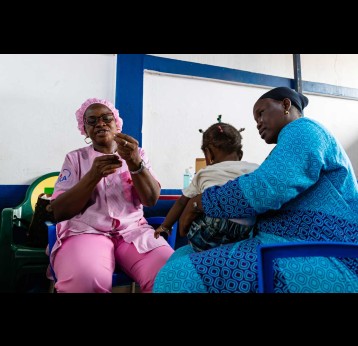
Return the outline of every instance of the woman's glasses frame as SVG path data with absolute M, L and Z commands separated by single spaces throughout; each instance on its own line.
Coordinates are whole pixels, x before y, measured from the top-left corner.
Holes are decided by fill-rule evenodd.
M 87 125 L 92 126 L 96 126 L 100 119 L 102 119 L 103 122 L 107 124 L 111 123 L 114 119 L 114 115 L 111 113 L 107 113 L 99 116 L 90 116 L 84 117 L 84 121 Z

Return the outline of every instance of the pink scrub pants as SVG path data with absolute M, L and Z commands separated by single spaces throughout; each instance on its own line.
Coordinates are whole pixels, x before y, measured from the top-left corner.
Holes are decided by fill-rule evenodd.
M 55 286 L 57 292 L 62 293 L 112 293 L 112 277 L 115 267 L 115 263 L 118 263 L 122 270 L 133 278 L 140 286 L 142 293 L 151 293 L 156 275 L 174 251 L 170 246 L 160 246 L 146 253 L 138 253 L 135 247 L 132 243 L 126 243 L 121 236 L 117 238 L 111 238 L 96 234 L 82 234 L 69 237 L 62 242 L 62 246 L 57 251 L 54 260 L 54 269 L 57 279 Z

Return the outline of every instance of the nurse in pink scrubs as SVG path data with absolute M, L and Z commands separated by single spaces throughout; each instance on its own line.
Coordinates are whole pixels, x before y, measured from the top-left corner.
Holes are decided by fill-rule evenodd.
M 90 145 L 69 152 L 66 156 L 52 196 L 52 205 L 55 217 L 58 222 L 56 226 L 57 240 L 53 248 L 50 259 L 57 277 L 55 288 L 57 292 L 108 293 L 112 291 L 112 275 L 116 265 L 133 278 L 140 286 L 142 292 L 152 292 L 153 283 L 157 273 L 174 251 L 162 236 L 157 239 L 153 236 L 154 230 L 147 222 L 143 214 L 143 206 L 155 206 L 160 194 L 160 185 L 155 176 L 148 158 L 142 148 L 138 147 L 138 141 L 131 136 L 121 133 L 123 122 L 113 104 L 103 99 L 92 98 L 85 101 L 76 112 L 78 127 L 82 135 L 86 135 L 85 142 Z

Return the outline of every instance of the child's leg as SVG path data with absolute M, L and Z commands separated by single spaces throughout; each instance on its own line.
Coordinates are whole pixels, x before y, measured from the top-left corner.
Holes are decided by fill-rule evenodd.
M 57 279 L 55 286 L 57 292 L 70 293 L 110 293 L 112 290 L 112 276 L 115 265 L 113 250 L 114 246 L 112 240 L 105 236 L 94 234 L 83 234 L 72 236 L 64 240 L 61 246 L 57 251 L 54 260 L 54 269 Z
M 187 236 L 189 243 L 195 252 L 203 251 L 220 245 L 216 239 L 219 232 L 222 227 L 226 226 L 222 224 L 227 220 L 223 219 L 213 218 L 203 215 L 201 215 L 194 220 L 191 225 Z
M 242 224 L 226 219 L 214 218 L 206 216 L 200 216 L 192 222 L 191 226 L 187 235 L 190 244 L 195 251 L 199 252 L 230 243 L 231 243 L 254 237 L 254 225 L 248 225 Z

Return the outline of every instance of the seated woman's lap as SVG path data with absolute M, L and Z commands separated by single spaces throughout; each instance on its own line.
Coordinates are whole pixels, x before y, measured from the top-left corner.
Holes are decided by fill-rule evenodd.
M 265 244 L 287 242 L 288 240 L 272 234 L 261 233 L 254 238 L 197 253 L 185 253 L 185 248 L 177 256 L 173 255 L 164 267 L 159 272 L 156 278 L 153 291 L 157 293 L 205 293 L 245 293 L 258 291 L 257 266 L 257 247 L 261 244 Z M 274 264 L 275 274 L 275 286 L 277 292 L 290 293 L 318 292 L 323 293 L 354 293 L 358 292 L 358 283 L 355 277 L 336 258 L 312 257 L 305 258 L 281 258 Z
M 257 292 L 257 246 L 261 242 L 257 239 L 253 238 L 248 240 L 221 246 L 206 251 L 200 252 L 185 253 L 187 249 L 181 250 L 177 257 L 172 256 L 165 266 L 161 269 L 156 278 L 153 291 L 159 293 L 195 293 L 253 292 Z
M 142 293 L 148 293 L 152 292 L 155 277 L 160 269 L 167 261 L 174 251 L 170 246 L 160 246 L 146 253 L 139 253 L 132 243 L 126 243 L 122 238 L 115 241 L 115 255 L 116 261 L 122 270 L 133 278 L 133 280 L 139 284 Z
M 86 293 L 98 293 L 103 292 L 110 293 L 112 290 L 112 275 L 115 268 L 116 260 L 122 270 L 132 277 L 134 281 L 138 282 L 141 287 L 142 292 L 151 292 L 156 274 L 172 254 L 174 250 L 169 246 L 161 246 L 152 250 L 147 253 L 140 254 L 132 243 L 128 244 L 121 237 L 117 239 L 95 234 L 80 234 L 82 235 L 72 236 L 64 240 L 55 257 L 54 262 L 54 270 L 57 277 L 57 281 L 55 287 L 57 292 Z
M 63 241 L 61 246 L 58 250 L 54 259 L 54 270 L 57 277 L 57 281 L 55 285 L 57 292 L 86 293 L 98 293 L 103 292 L 110 293 L 112 290 L 112 276 L 115 266 L 114 249 L 114 245 L 111 239 L 102 235 L 92 234 L 82 234 L 69 237 Z
M 257 246 L 263 243 L 275 243 L 285 241 L 283 238 L 269 234 L 259 234 L 254 238 L 220 246 L 212 249 L 200 252 L 196 252 L 188 245 L 176 250 L 167 263 L 159 272 L 156 279 L 153 291 L 160 293 L 180 292 L 189 293 L 207 293 L 257 292 L 258 288 L 257 275 Z

